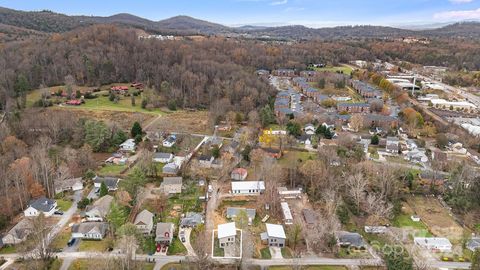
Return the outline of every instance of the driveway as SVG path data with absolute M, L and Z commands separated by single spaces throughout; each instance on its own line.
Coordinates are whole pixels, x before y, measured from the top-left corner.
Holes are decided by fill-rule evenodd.
M 218 185 L 217 181 L 212 181 L 208 184 L 212 185 L 213 192 L 211 192 L 209 199 L 208 203 L 207 201 L 206 218 L 205 217 L 206 222 L 205 225 L 208 235 L 211 235 L 214 229 L 215 224 L 214 223 L 214 212 L 218 205 L 218 196 L 219 194 L 218 189 Z M 208 246 L 208 250 L 212 250 L 211 244 L 209 240 L 207 244 Z
M 270 247 L 269 250 L 270 248 L 271 258 L 274 259 L 283 259 L 282 253 L 281 252 L 281 248 L 279 247 Z
M 183 243 L 188 252 L 188 256 L 196 256 L 195 252 L 191 244 L 190 239 L 191 234 L 192 230 L 192 228 L 187 228 L 183 229 L 185 232 L 185 242 Z
M 81 198 L 82 194 L 82 190 L 75 191 L 75 192 L 73 196 L 73 202 L 71 207 L 63 214 L 58 222 L 52 228 L 52 229 L 48 235 L 47 242 L 48 243 L 50 243 L 56 236 L 67 224 L 71 219 L 72 217 L 76 212 L 78 203 Z

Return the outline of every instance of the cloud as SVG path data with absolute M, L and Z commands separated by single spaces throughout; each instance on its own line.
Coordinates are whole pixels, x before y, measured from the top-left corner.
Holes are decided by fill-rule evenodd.
M 288 0 L 278 0 L 280 1 L 275 1 L 270 3 L 270 5 L 275 6 L 280 5 L 284 5 L 288 3 Z
M 442 12 L 434 14 L 434 18 L 437 19 L 442 19 L 449 20 L 453 19 L 460 20 L 475 20 L 480 19 L 480 8 L 472 10 L 464 10 L 450 11 Z
M 469 3 L 474 1 L 472 0 L 448 0 L 452 3 L 456 4 Z

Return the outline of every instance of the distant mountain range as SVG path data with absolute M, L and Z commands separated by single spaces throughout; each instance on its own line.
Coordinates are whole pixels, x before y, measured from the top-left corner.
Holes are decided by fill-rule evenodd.
M 5 26 L 0 31 L 6 26 L 10 26 L 9 31 L 15 29 L 25 32 L 31 31 L 47 33 L 56 33 L 69 31 L 81 27 L 97 24 L 117 24 L 137 28 L 155 34 L 170 34 L 189 35 L 193 34 L 210 35 L 241 36 L 249 38 L 294 39 L 334 39 L 357 38 L 389 38 L 410 36 L 427 37 L 449 37 L 480 38 L 480 22 L 469 22 L 455 23 L 432 29 L 414 30 L 410 27 L 400 28 L 381 26 L 362 25 L 358 26 L 342 26 L 316 29 L 299 25 L 272 27 L 266 27 L 250 25 L 238 27 L 230 27 L 186 16 L 178 16 L 159 21 L 153 21 L 129 14 L 123 13 L 107 17 L 93 16 L 69 16 L 49 11 L 28 12 L 9 9 L 0 7 L 0 24 Z

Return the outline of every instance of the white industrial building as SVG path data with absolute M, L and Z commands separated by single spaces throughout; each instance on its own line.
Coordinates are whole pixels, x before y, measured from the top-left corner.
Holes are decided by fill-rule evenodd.
M 265 191 L 265 182 L 263 181 L 243 181 L 239 182 L 232 182 L 231 185 L 232 192 L 233 194 L 254 195 L 262 193 Z

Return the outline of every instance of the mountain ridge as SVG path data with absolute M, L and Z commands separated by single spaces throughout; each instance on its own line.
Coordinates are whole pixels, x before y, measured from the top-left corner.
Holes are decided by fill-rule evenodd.
M 21 11 L 0 7 L 0 24 L 9 25 L 20 28 L 49 33 L 65 32 L 80 27 L 96 24 L 118 24 L 141 29 L 150 32 L 160 34 L 164 33 L 185 35 L 192 34 L 213 35 L 244 36 L 253 38 L 306 39 L 331 39 L 354 38 L 391 38 L 409 36 L 434 37 L 453 37 L 480 38 L 480 22 L 460 22 L 433 29 L 415 30 L 388 26 L 370 25 L 360 25 L 314 28 L 310 28 L 303 25 L 294 25 L 266 27 L 251 25 L 236 27 L 231 27 L 220 24 L 183 15 L 176 16 L 158 21 L 154 21 L 127 13 L 121 13 L 108 16 L 71 16 L 46 10 L 38 11 Z

